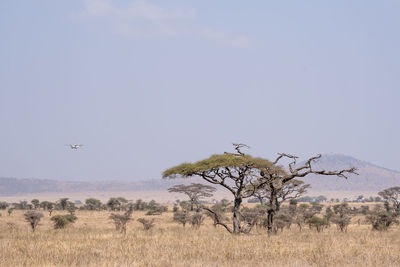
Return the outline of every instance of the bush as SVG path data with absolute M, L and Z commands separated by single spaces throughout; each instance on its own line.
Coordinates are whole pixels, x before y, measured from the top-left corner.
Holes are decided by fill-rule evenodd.
M 380 206 L 376 206 L 374 210 L 370 212 L 366 218 L 368 222 L 370 222 L 372 226 L 372 230 L 385 231 L 392 225 L 396 223 L 399 223 L 396 217 L 397 217 L 395 213 L 388 211 L 384 209 L 379 205 Z
M 151 201 L 150 201 L 147 208 L 148 208 L 148 213 L 147 211 L 146 215 L 160 215 L 164 212 L 168 210 L 168 208 L 167 207 L 162 205 L 158 203 L 153 200 Z
M 154 227 L 155 226 L 154 223 L 154 218 L 150 220 L 148 219 L 143 218 L 139 218 L 137 221 L 141 223 L 142 223 L 143 226 L 146 231 L 147 231 Z
M 317 232 L 321 232 L 325 228 L 330 225 L 327 219 L 326 218 L 322 218 L 315 216 L 314 216 L 311 218 L 306 220 L 306 223 L 309 224 L 310 229 L 314 228 L 315 227 L 317 231 Z
M 27 221 L 28 221 L 31 227 L 33 232 L 34 232 L 40 220 L 43 216 L 44 215 L 40 212 L 34 211 L 29 211 L 24 214 L 26 222 Z
M 8 211 L 8 215 L 10 216 L 14 210 L 14 208 L 9 208 Z
M 7 202 L 0 202 L 0 209 L 3 210 L 4 210 L 9 206 Z
M 68 224 L 74 223 L 77 219 L 78 218 L 74 215 L 72 214 L 68 214 L 66 215 L 58 215 L 51 217 L 51 221 L 55 222 L 54 223 L 54 229 L 61 229 L 65 228 Z
M 192 227 L 197 228 L 199 228 L 203 222 L 204 221 L 204 217 L 202 213 L 198 212 L 197 212 L 190 217 L 190 221 L 192 225 Z
M 127 211 L 123 214 L 124 215 L 112 213 L 109 218 L 113 220 L 117 231 L 119 231 L 122 233 L 126 233 L 126 225 L 131 219 L 131 215 L 133 211 L 133 207 L 132 207 Z
M 189 216 L 189 212 L 185 210 L 181 211 L 177 210 L 179 211 L 175 211 L 173 215 L 173 220 L 176 222 L 181 223 L 184 228 L 187 222 L 188 222 L 190 218 Z

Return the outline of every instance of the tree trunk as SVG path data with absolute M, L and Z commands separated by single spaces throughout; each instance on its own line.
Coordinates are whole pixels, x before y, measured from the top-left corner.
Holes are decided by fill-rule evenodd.
M 240 223 L 239 212 L 240 206 L 242 202 L 242 198 L 240 197 L 235 197 L 234 203 L 233 216 L 233 234 L 239 234 L 240 232 Z
M 274 229 L 274 216 L 277 210 L 279 210 L 279 204 L 276 197 L 276 192 L 275 188 L 271 185 L 270 187 L 269 204 L 268 212 L 267 225 L 267 231 L 269 236 L 273 231 Z
M 272 233 L 273 232 L 274 218 L 275 212 L 272 208 L 268 209 L 267 226 L 267 230 L 268 234 Z

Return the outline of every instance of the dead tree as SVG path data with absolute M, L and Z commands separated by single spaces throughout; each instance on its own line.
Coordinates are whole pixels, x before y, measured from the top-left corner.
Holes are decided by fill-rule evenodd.
M 191 204 L 190 208 L 190 212 L 194 210 L 194 205 L 196 205 L 198 211 L 199 207 L 199 203 L 200 199 L 213 196 L 213 194 L 211 194 L 217 190 L 214 187 L 197 183 L 193 183 L 189 185 L 179 184 L 181 185 L 176 185 L 168 189 L 169 192 L 174 192 L 186 194 L 189 198 Z
M 319 175 L 336 176 L 344 178 L 347 178 L 346 174 L 356 174 L 356 168 L 352 167 L 352 168 L 336 171 L 318 170 L 314 170 L 312 164 L 322 156 L 320 155 L 310 158 L 303 164 L 299 166 L 296 166 L 296 161 L 298 157 L 292 155 L 281 153 L 272 164 L 272 166 L 261 167 L 259 170 L 260 180 L 260 186 L 257 188 L 264 188 L 268 193 L 267 200 L 268 198 L 268 216 L 267 227 L 268 233 L 272 233 L 274 226 L 274 217 L 277 211 L 279 211 L 280 203 L 291 196 L 304 193 L 308 186 L 297 180 L 297 178 L 301 178 L 311 174 Z M 288 171 L 277 171 L 276 168 L 282 158 L 287 158 L 291 160 L 287 168 Z

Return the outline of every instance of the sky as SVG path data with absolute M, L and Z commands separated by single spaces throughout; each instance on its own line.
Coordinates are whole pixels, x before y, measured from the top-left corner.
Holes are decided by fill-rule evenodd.
M 155 0 L 27 1 L 1 0 L 0 9 L 0 177 L 35 178 L 65 180 L 140 180 L 161 178 L 162 171 L 179 163 L 197 161 L 214 154 L 232 150 L 232 142 L 244 143 L 250 146 L 246 153 L 271 159 L 281 152 L 294 154 L 304 159 L 319 153 L 342 153 L 391 169 L 399 170 L 400 106 L 400 0 L 272 1 Z M 72 150 L 64 144 L 85 144 L 81 149 Z

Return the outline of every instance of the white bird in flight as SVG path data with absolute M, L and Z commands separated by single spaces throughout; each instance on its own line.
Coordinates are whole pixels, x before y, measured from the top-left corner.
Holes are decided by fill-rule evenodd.
M 76 149 L 76 150 L 84 145 L 82 144 L 68 144 L 64 146 L 68 146 L 72 149 Z

